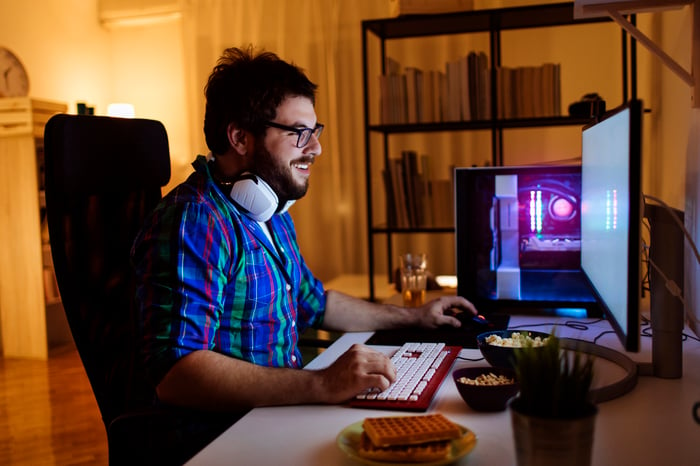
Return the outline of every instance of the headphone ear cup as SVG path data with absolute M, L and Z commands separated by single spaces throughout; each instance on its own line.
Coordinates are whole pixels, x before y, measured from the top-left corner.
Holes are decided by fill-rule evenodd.
M 245 174 L 234 183 L 231 189 L 230 196 L 236 205 L 245 211 L 247 215 L 256 221 L 261 222 L 268 221 L 276 211 L 279 205 L 279 201 L 277 195 L 267 183 L 258 177 L 252 174 Z

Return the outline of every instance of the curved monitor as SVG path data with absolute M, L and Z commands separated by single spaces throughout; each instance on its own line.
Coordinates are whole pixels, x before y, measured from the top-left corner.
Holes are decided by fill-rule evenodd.
M 600 120 L 585 127 L 582 132 L 581 214 L 581 267 L 606 317 L 610 322 L 625 349 L 629 351 L 638 351 L 640 335 L 641 261 L 641 224 L 644 206 L 641 188 L 641 160 L 642 102 L 634 100 L 602 116 Z

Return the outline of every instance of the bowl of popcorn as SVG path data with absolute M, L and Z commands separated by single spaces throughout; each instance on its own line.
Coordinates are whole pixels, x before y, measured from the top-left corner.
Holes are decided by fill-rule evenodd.
M 505 410 L 508 400 L 518 394 L 519 386 L 515 378 L 515 373 L 513 369 L 500 367 L 468 367 L 453 371 L 453 378 L 460 394 L 469 407 L 476 411 L 501 411 Z
M 494 367 L 500 367 L 513 368 L 515 361 L 515 349 L 526 346 L 539 347 L 543 346 L 546 342 L 550 334 L 541 332 L 525 330 L 501 330 L 482 333 L 477 336 L 477 345 L 487 362 Z

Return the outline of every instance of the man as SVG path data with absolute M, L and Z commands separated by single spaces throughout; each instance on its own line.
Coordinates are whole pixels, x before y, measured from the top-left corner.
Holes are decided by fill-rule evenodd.
M 271 53 L 232 48 L 226 50 L 211 74 L 206 87 L 206 110 L 204 129 L 211 156 L 196 158 L 193 175 L 165 197 L 135 242 L 133 256 L 138 283 L 137 297 L 141 307 L 145 362 L 160 402 L 205 411 L 243 412 L 257 406 L 315 403 L 342 403 L 368 387 L 388 388 L 396 374 L 388 357 L 363 345 L 354 345 L 331 366 L 318 371 L 300 370 L 302 363 L 297 343 L 299 334 L 310 327 L 339 331 L 363 331 L 410 326 L 436 327 L 442 325 L 460 326 L 458 319 L 444 313 L 454 307 L 476 314 L 473 304 L 460 297 L 445 297 L 414 309 L 371 303 L 331 290 L 325 290 L 307 266 L 298 248 L 293 221 L 286 208 L 307 193 L 312 166 L 321 152 L 320 137 L 323 127 L 317 120 L 314 107 L 316 87 L 300 69 Z

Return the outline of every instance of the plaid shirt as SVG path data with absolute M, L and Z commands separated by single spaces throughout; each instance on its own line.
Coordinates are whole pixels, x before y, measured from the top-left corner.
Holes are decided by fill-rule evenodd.
M 164 197 L 136 239 L 132 252 L 137 282 L 137 300 L 140 312 L 144 358 L 150 376 L 156 384 L 177 360 L 196 350 L 207 349 L 264 366 L 301 368 L 301 354 L 297 346 L 298 335 L 308 328 L 321 326 L 325 306 L 325 289 L 307 267 L 299 250 L 293 221 L 288 213 L 276 214 L 267 223 L 274 245 L 257 222 L 244 215 L 219 188 L 211 177 L 205 158 L 199 155 L 193 164 L 195 171 L 186 181 Z

